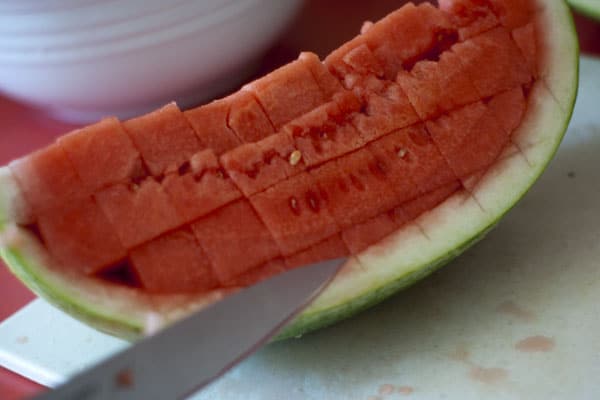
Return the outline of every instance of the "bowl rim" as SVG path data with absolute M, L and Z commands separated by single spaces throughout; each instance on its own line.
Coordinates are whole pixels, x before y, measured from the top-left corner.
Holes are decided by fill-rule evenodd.
M 9 52 L 0 50 L 0 68 L 24 66 L 28 67 L 93 62 L 97 60 L 129 52 L 145 50 L 183 39 L 219 24 L 228 23 L 232 19 L 255 8 L 261 12 L 257 5 L 268 0 L 247 0 L 245 1 L 235 1 L 219 13 L 203 16 L 204 22 L 198 25 L 198 17 L 194 15 L 188 17 L 184 22 L 180 21 L 155 32 L 151 35 L 140 35 L 118 42 L 99 42 L 99 45 L 93 47 L 85 46 L 79 46 L 75 48 L 67 48 L 56 51 L 45 49 Z M 303 0 L 278 0 L 278 7 L 270 7 L 270 9 L 278 8 L 286 11 L 285 18 L 291 18 L 298 9 Z

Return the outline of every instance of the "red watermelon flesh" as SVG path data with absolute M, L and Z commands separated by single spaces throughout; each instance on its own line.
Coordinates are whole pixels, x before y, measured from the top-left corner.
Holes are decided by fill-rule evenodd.
M 56 143 L 48 147 L 37 151 L 26 157 L 14 161 L 9 164 L 10 169 L 30 206 L 33 213 L 39 213 L 56 208 L 60 208 L 65 202 L 71 202 L 86 198 L 90 193 L 75 171 L 63 149 Z
M 520 86 L 492 97 L 487 104 L 488 108 L 493 114 L 508 137 L 509 137 L 521 123 L 527 107 L 526 100 L 523 90 Z
M 344 229 L 389 209 L 396 203 L 395 195 L 388 181 L 387 171 L 367 149 L 361 149 L 344 157 L 339 158 L 309 172 L 316 182 L 329 211 L 339 226 Z
M 123 129 L 118 119 L 114 118 L 107 118 L 97 123 L 72 132 L 58 139 L 58 144 L 64 151 L 74 167 L 78 175 L 85 185 L 88 192 L 92 193 L 99 189 L 112 184 L 128 182 L 133 179 L 137 179 L 145 174 L 140 155 L 130 139 Z
M 327 202 L 317 186 L 315 179 L 305 172 L 277 184 L 263 192 L 250 197 L 250 201 L 273 236 L 284 256 L 288 256 L 307 248 L 338 232 L 339 228 L 327 209 Z
M 280 252 L 271 235 L 247 200 L 240 200 L 226 206 L 192 224 L 193 231 L 211 263 L 214 272 L 221 284 L 226 284 L 236 277 L 254 269 L 273 259 L 280 257 Z
M 232 95 L 228 98 L 230 102 L 230 109 L 227 118 L 227 126 L 233 130 L 242 142 L 255 142 L 274 133 L 275 130 L 267 115 L 260 104 L 251 92 L 241 91 Z
M 296 61 L 286 66 L 286 68 L 279 69 L 244 87 L 253 93 L 263 108 L 274 127 L 277 131 L 285 124 L 323 104 L 329 101 L 330 93 L 324 92 L 309 68 L 308 69 L 306 59 Z
M 183 113 L 173 103 L 155 112 L 123 123 L 111 118 L 66 136 L 53 146 L 11 164 L 11 170 L 37 217 L 36 223 L 50 252 L 62 263 L 89 275 L 99 276 L 122 263 L 128 252 L 131 268 L 144 289 L 155 293 L 200 292 L 219 287 L 246 286 L 282 271 L 302 264 L 361 252 L 433 208 L 458 191 L 472 189 L 484 172 L 511 148 L 511 136 L 523 119 L 533 79 L 538 76 L 540 48 L 529 5 L 516 9 L 515 0 L 441 0 L 441 10 L 429 4 L 403 6 L 320 62 L 316 54 L 304 53 L 296 61 L 247 86 L 231 96 Z M 76 248 L 81 234 L 90 238 Z
M 124 122 L 123 127 L 130 136 L 140 153 L 145 164 L 153 176 L 159 176 L 172 171 L 187 160 L 200 149 L 200 144 L 193 129 L 175 104 L 172 103 L 152 113 Z
M 178 171 L 170 174 L 164 179 L 162 185 L 169 198 L 185 224 L 191 222 L 243 196 L 218 162 L 217 157 L 210 148 L 200 152 L 193 156 L 189 162 L 180 167 Z
M 338 79 L 329 71 L 316 54 L 308 52 L 304 52 L 300 54 L 299 59 L 308 69 L 312 74 L 315 81 L 321 90 L 326 100 L 330 100 L 338 93 L 342 92 L 343 90 L 342 86 Z
M 426 123 L 427 128 L 437 146 L 456 175 L 461 178 L 466 178 L 473 173 L 486 168 L 490 164 L 490 160 L 496 160 L 504 148 L 510 141 L 510 136 L 504 131 L 491 110 L 482 101 L 464 107 L 439 118 Z
M 131 265 L 142 286 L 150 292 L 159 293 L 180 293 L 204 291 L 217 287 L 219 283 L 211 269 L 211 265 L 191 230 L 187 228 L 182 228 L 159 237 L 131 250 L 129 254 Z
M 306 166 L 301 152 L 297 150 L 293 138 L 289 132 L 284 131 L 271 136 L 257 143 L 243 145 L 223 155 L 220 160 L 229 175 L 235 183 L 242 191 L 246 197 L 262 191 L 280 182 L 305 170 Z
M 296 147 L 301 154 L 303 159 L 308 167 L 318 165 L 345 154 L 361 147 L 365 144 L 361 136 L 349 120 L 349 114 L 360 109 L 360 102 L 349 92 L 347 95 L 340 99 L 321 106 L 285 126 L 284 131 L 289 133 L 293 139 Z M 357 100 L 351 103 L 349 98 Z
M 339 234 L 337 234 L 313 245 L 307 249 L 285 258 L 285 262 L 287 269 L 300 267 L 305 265 L 322 261 L 335 259 L 347 256 L 351 253 L 350 252 Z
M 390 134 L 370 143 L 367 148 L 375 158 L 382 169 L 385 170 L 387 180 L 394 193 L 397 204 L 400 204 L 404 202 L 417 197 L 420 192 L 419 188 L 412 178 L 412 167 L 411 162 L 414 158 L 408 153 L 409 149 L 408 144 L 412 144 L 407 134 Z
M 357 254 L 366 249 L 373 244 L 378 242 L 382 239 L 396 231 L 400 227 L 387 211 L 364 222 L 355 225 L 343 231 L 342 235 L 344 242 L 348 247 L 352 254 Z
M 499 18 L 503 26 L 510 30 L 523 26 L 533 20 L 536 12 L 536 7 L 535 2 L 531 1 L 515 0 L 487 0 L 492 4 L 492 8 L 497 17 Z
M 382 81 L 373 76 L 368 76 L 359 80 L 353 90 L 360 93 L 366 105 L 364 108 L 364 113 L 358 114 L 353 118 L 353 123 L 359 131 L 363 139 L 368 142 L 399 129 L 409 126 L 419 121 L 419 117 L 410 102 L 405 92 L 397 83 L 388 81 Z
M 470 78 L 478 92 L 481 100 L 499 93 L 531 82 L 532 75 L 522 54 L 512 39 L 509 32 L 504 27 L 499 27 L 476 37 L 468 41 L 456 45 L 452 48 L 464 66 L 464 74 Z
M 439 6 L 441 10 L 445 11 L 453 23 L 460 28 L 458 29 L 460 41 L 463 41 L 496 27 L 501 24 L 498 18 L 493 12 L 492 4 L 485 0 L 463 0 L 459 1 L 451 0 L 438 0 Z
M 422 120 L 428 120 L 464 105 L 477 101 L 481 98 L 468 76 L 458 56 L 453 51 L 447 51 L 441 55 L 439 61 L 423 61 L 416 63 L 410 72 L 402 71 L 398 74 L 397 81 L 407 95 L 414 108 Z
M 457 181 L 454 181 L 437 188 L 434 190 L 418 198 L 403 204 L 395 215 L 395 221 L 400 225 L 413 220 L 425 212 L 429 211 L 437 206 L 453 194 L 459 191 L 462 187 L 461 183 Z
M 537 42 L 535 26 L 532 22 L 526 25 L 512 30 L 512 38 L 526 60 L 529 70 L 532 71 L 535 77 L 539 77 L 538 57 Z
M 325 63 L 332 71 L 338 71 L 343 74 L 345 68 L 343 58 L 352 50 L 364 44 L 368 46 L 378 61 L 385 69 L 385 77 L 389 80 L 394 80 L 398 72 L 407 65 L 411 65 L 437 45 L 441 33 L 451 31 L 453 27 L 445 14 L 428 3 L 417 6 L 408 4 L 387 16 L 364 33 L 332 53 L 326 58 Z
M 200 107 L 184 112 L 185 116 L 195 131 L 199 139 L 202 148 L 207 149 L 211 149 L 218 155 L 226 152 L 239 146 L 242 142 L 232 129 L 227 124 L 227 118 L 231 107 L 229 99 L 221 99 L 213 102 L 202 107 Z
M 375 155 L 391 165 L 391 169 L 398 179 L 406 178 L 403 184 L 409 191 L 405 197 L 409 198 L 414 190 L 406 180 L 410 179 L 416 186 L 420 194 L 424 194 L 444 185 L 457 180 L 456 176 L 431 137 L 422 124 L 418 124 L 395 132 L 371 144 L 369 148 Z M 406 168 L 406 174 L 403 173 Z
M 126 251 L 115 233 L 115 229 L 104 215 L 96 203 L 90 196 L 77 202 L 67 202 L 49 212 L 42 213 L 38 217 L 37 224 L 40 233 L 51 254 L 66 268 L 88 274 L 93 274 L 120 261 L 126 257 Z
M 152 178 L 148 178 L 137 184 L 118 184 L 96 193 L 95 198 L 103 211 L 112 224 L 123 245 L 127 248 L 132 248 L 180 226 L 184 223 L 182 219 L 177 212 L 173 203 L 159 182 Z
M 282 259 L 276 259 L 265 263 L 265 264 L 246 272 L 236 276 L 223 285 L 226 287 L 247 287 L 285 271 L 286 269 L 286 265 Z
M 331 67 L 338 77 L 344 77 L 344 86 L 349 89 L 353 87 L 351 80 L 357 76 L 373 75 L 382 79 L 385 75 L 385 66 L 378 60 L 376 56 L 371 50 L 368 45 L 363 43 L 354 48 L 342 55 L 341 59 L 334 63 L 331 63 Z

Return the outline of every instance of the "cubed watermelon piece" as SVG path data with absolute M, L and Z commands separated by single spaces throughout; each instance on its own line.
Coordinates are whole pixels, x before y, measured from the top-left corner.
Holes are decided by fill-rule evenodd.
M 307 249 L 290 256 L 286 257 L 285 262 L 287 269 L 291 269 L 308 265 L 313 263 L 336 259 L 348 256 L 350 252 L 339 234 L 337 234 L 311 246 L 311 247 Z
M 438 188 L 430 192 L 404 204 L 400 207 L 402 212 L 397 215 L 408 222 L 414 220 L 422 214 L 433 209 L 443 202 L 451 196 L 461 190 L 462 186 L 460 182 L 455 181 Z M 402 220 L 398 219 L 395 221 L 399 222 Z
M 285 264 L 283 260 L 279 258 L 268 262 L 258 267 L 235 277 L 224 285 L 227 287 L 248 287 L 281 273 L 285 271 Z
M 252 91 L 266 112 L 276 130 L 282 128 L 285 124 L 327 102 L 327 98 L 304 61 L 297 60 L 245 86 L 244 90 Z
M 343 91 L 343 87 L 339 81 L 327 68 L 320 60 L 316 54 L 308 52 L 304 52 L 299 55 L 299 60 L 304 63 L 311 73 L 317 84 L 320 88 L 327 100 L 331 99 L 337 93 Z
M 521 123 L 527 108 L 527 102 L 521 87 L 517 87 L 517 88 L 504 92 L 492 97 L 487 104 L 488 107 L 495 117 L 497 121 L 506 134 L 511 135 Z
M 380 23 L 376 24 L 363 35 L 366 43 L 386 69 L 386 76 L 388 80 L 395 80 L 398 72 L 403 69 L 409 69 L 418 60 L 431 57 L 431 53 L 440 53 L 442 48 L 451 45 L 446 39 L 453 36 L 454 28 L 447 15 L 429 3 L 425 3 L 415 6 L 410 3 L 385 17 Z
M 43 213 L 38 216 L 38 227 L 45 244 L 51 253 L 63 268 L 75 270 L 91 275 L 118 262 L 126 257 L 126 251 L 119 240 L 114 228 L 93 199 L 89 197 L 72 202 L 65 202 L 60 206 L 48 212 Z
M 490 30 L 500 25 L 500 21 L 494 13 L 492 3 L 488 0 L 438 0 L 439 6 L 441 10 L 447 13 L 450 19 L 455 26 L 459 27 L 459 36 L 461 41 L 465 40 Z
M 248 272 L 269 261 L 280 257 L 280 252 L 270 233 L 247 200 L 239 200 L 224 207 L 192 224 L 192 228 L 201 246 L 204 250 L 220 283 L 225 285 L 236 277 Z
M 462 179 L 466 178 L 470 175 L 486 168 L 496 161 L 501 152 L 510 141 L 510 135 L 504 131 L 491 110 L 482 101 L 464 107 L 439 118 L 439 119 L 426 122 L 427 129 L 441 152 L 456 175 Z
M 153 293 L 167 293 L 204 292 L 218 286 L 218 282 L 208 259 L 196 239 L 190 228 L 186 227 L 166 234 L 145 243 L 131 250 L 129 254 L 132 267 L 140 281 L 143 288 Z
M 527 25 L 514 29 L 511 34 L 514 41 L 521 52 L 528 65 L 529 69 L 537 79 L 540 75 L 540 69 L 538 66 L 538 41 L 536 35 L 535 23 L 529 23 Z
M 288 256 L 309 247 L 338 232 L 339 228 L 329 213 L 326 202 L 319 190 L 314 179 L 307 173 L 301 173 L 270 188 L 265 191 L 251 197 L 250 201 L 272 234 L 284 256 Z
M 345 76 L 349 74 L 355 74 L 361 76 L 366 76 L 370 75 L 381 78 L 385 77 L 385 68 L 366 44 L 362 44 L 347 52 L 341 59 L 337 60 L 335 64 L 331 64 L 331 67 L 335 69 L 338 76 Z M 351 88 L 351 85 L 346 83 L 346 88 Z
M 308 166 L 318 165 L 362 147 L 365 142 L 353 125 L 348 121 L 351 117 L 352 109 L 343 109 L 336 100 L 321 106 L 288 124 L 283 130 L 292 135 L 296 148 L 302 153 L 302 158 Z M 352 97 L 356 100 L 354 110 L 359 111 L 360 103 L 353 94 L 349 93 L 341 100 L 345 106 L 349 106 L 347 96 Z
M 396 204 L 401 204 L 420 195 L 420 190 L 411 177 L 413 170 L 419 167 L 414 164 L 415 160 L 408 152 L 408 148 L 407 143 L 410 139 L 405 136 L 403 141 L 398 137 L 403 135 L 390 134 L 368 144 L 367 148 L 375 157 L 380 166 L 385 172 L 388 183 L 394 192 Z
M 239 199 L 242 195 L 228 175 L 226 171 L 221 167 L 213 150 L 209 149 L 199 152 L 191 158 L 190 162 L 184 165 L 178 172 L 167 175 L 162 184 L 172 203 L 185 223 L 189 223 L 235 200 Z
M 409 179 L 415 184 L 420 194 L 424 194 L 458 179 L 436 146 L 431 137 L 422 124 L 418 124 L 392 133 L 369 147 L 381 160 L 387 159 L 388 164 L 393 164 L 392 173 L 398 175 L 397 179 L 408 178 L 392 184 L 396 188 L 396 193 L 406 193 L 410 197 L 411 187 Z M 404 163 L 395 163 L 393 157 L 399 158 Z M 392 151 L 397 149 L 395 156 Z M 406 166 L 406 173 L 403 171 Z
M 231 107 L 227 119 L 227 124 L 243 142 L 251 143 L 258 141 L 275 133 L 275 130 L 267 115 L 252 92 L 246 91 L 240 91 L 228 97 Z
M 98 203 L 103 211 L 115 228 L 116 232 L 122 243 L 126 248 L 131 248 L 156 237 L 183 224 L 182 220 L 161 184 L 152 178 L 148 178 L 138 184 L 118 184 L 100 191 L 95 194 Z
M 225 154 L 221 158 L 222 165 L 235 183 L 247 197 L 264 190 L 287 178 L 302 172 L 306 167 L 301 153 L 296 149 L 294 141 L 289 132 L 282 132 L 271 136 L 259 142 L 243 145 Z
M 365 44 L 364 35 L 362 34 L 357 36 L 350 41 L 345 43 L 341 46 L 329 54 L 324 60 L 324 64 L 329 71 L 341 81 L 343 82 L 346 75 L 352 72 L 349 65 L 344 61 L 344 57 L 355 49 Z M 375 59 L 374 53 L 373 58 Z
M 421 119 L 425 121 L 461 106 L 480 100 L 479 93 L 471 81 L 465 74 L 465 69 L 455 53 L 451 51 L 445 51 L 437 62 L 429 61 L 417 62 L 410 72 L 401 71 L 398 75 L 397 81 L 410 100 L 412 105 Z
M 420 119 L 406 94 L 402 88 L 396 83 L 388 81 L 381 81 L 372 76 L 366 78 L 356 85 L 355 91 L 364 86 L 363 97 L 366 104 L 364 108 L 364 114 L 357 114 L 352 121 L 365 141 L 371 141 L 397 130 L 413 124 L 419 121 Z
M 364 221 L 389 209 L 396 205 L 395 194 L 387 181 L 386 171 L 380 167 L 377 159 L 366 149 L 362 149 L 327 163 L 320 167 L 309 171 L 310 175 L 315 179 L 321 192 L 323 192 L 331 214 L 339 226 L 343 229 Z
M 523 26 L 532 20 L 533 20 L 537 10 L 537 3 L 533 1 L 513 0 L 489 0 L 493 5 L 494 11 L 500 20 L 503 26 L 510 30 Z
M 501 26 L 492 30 L 453 47 L 454 51 L 463 65 L 462 73 L 472 81 L 479 94 L 479 98 L 483 99 L 513 88 L 531 82 L 532 74 L 525 59 L 511 37 L 509 32 Z
M 145 174 L 140 155 L 130 139 L 123 129 L 118 119 L 114 118 L 106 118 L 95 124 L 79 129 L 59 138 L 58 143 L 62 148 L 74 167 L 78 175 L 86 186 L 86 190 L 91 193 L 99 189 L 112 184 L 129 182 Z
M 394 221 L 388 212 L 376 216 L 364 222 L 355 225 L 347 229 L 342 232 L 342 237 L 352 254 L 357 254 L 369 247 L 371 245 L 378 242 L 395 231 L 399 228 L 398 224 Z
M 231 106 L 229 98 L 214 101 L 206 105 L 184 112 L 184 115 L 195 131 L 203 149 L 213 149 L 218 156 L 240 145 L 242 142 L 232 129 L 227 124 L 227 118 Z
M 194 131 L 175 103 L 170 104 L 158 110 L 140 117 L 132 119 L 123 123 L 125 130 L 131 137 L 135 145 L 140 152 L 143 160 L 153 176 L 160 176 L 168 172 L 174 171 L 194 154 L 200 150 L 200 144 Z
M 11 162 L 9 167 L 30 206 L 34 214 L 38 214 L 42 212 L 85 197 L 91 194 L 79 177 L 63 149 L 57 144 L 53 144 L 48 147 Z

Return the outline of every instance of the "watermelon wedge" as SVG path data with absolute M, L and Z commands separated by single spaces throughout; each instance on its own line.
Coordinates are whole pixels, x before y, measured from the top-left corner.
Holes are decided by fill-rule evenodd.
M 439 7 L 427 3 L 406 5 L 365 30 L 321 61 L 313 54 L 303 53 L 298 60 L 246 86 L 228 97 L 183 113 L 174 102 L 148 115 L 122 122 L 112 118 L 68 134 L 50 146 L 0 168 L 0 254 L 17 277 L 39 295 L 78 318 L 106 332 L 132 339 L 152 332 L 243 287 L 283 271 L 315 261 L 343 257 L 349 260 L 329 288 L 283 331 L 278 338 L 296 337 L 361 311 L 433 272 L 485 236 L 531 187 L 555 154 L 570 121 L 578 82 L 578 44 L 569 8 L 564 0 L 439 0 Z

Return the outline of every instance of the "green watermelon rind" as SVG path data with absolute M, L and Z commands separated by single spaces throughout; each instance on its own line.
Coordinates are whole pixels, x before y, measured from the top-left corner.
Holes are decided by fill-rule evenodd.
M 596 0 L 568 0 L 569 4 L 576 10 L 582 14 L 583 14 L 599 21 L 600 21 L 600 3 Z
M 569 9 L 562 0 L 545 3 L 549 38 L 552 43 L 551 68 L 539 90 L 549 92 L 540 99 L 540 110 L 524 128 L 526 135 L 540 140 L 503 163 L 496 178 L 484 182 L 493 187 L 479 191 L 483 200 L 491 200 L 492 212 L 478 211 L 475 200 L 456 195 L 420 218 L 407 228 L 348 262 L 358 270 L 335 279 L 331 286 L 280 333 L 277 339 L 296 337 L 346 318 L 378 303 L 400 290 L 413 284 L 447 263 L 484 237 L 519 201 L 544 171 L 559 147 L 571 117 L 577 92 L 579 50 L 575 28 Z M 132 289 L 112 288 L 109 296 L 102 296 L 106 288 L 88 278 L 67 276 L 52 268 L 46 253 L 26 231 L 10 222 L 14 210 L 10 209 L 12 199 L 0 190 L 0 232 L 5 238 L 5 244 L 0 246 L 0 254 L 14 274 L 34 292 L 75 317 L 105 332 L 128 339 L 136 339 L 220 298 L 222 293 L 199 297 L 189 296 L 139 297 Z M 441 238 L 429 242 L 417 237 L 419 231 L 424 229 Z M 504 199 L 506 187 L 510 187 L 511 197 Z M 414 247 L 409 246 L 413 239 L 422 242 Z M 522 168 L 526 161 L 530 168 Z
M 46 279 L 43 274 L 35 274 L 35 268 L 31 265 L 35 262 L 15 248 L 4 248 L 0 250 L 0 254 L 13 273 L 23 282 L 25 282 L 28 288 L 45 299 L 52 304 L 78 319 L 107 333 L 127 339 L 133 339 L 142 335 L 142 330 L 141 325 L 137 325 L 127 318 L 118 318 L 113 315 L 108 315 L 101 310 L 93 307 L 89 304 L 82 303 L 77 297 L 69 296 L 68 292 L 64 290 L 60 290 L 62 285 L 53 284 Z

